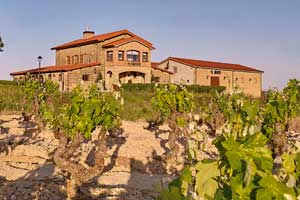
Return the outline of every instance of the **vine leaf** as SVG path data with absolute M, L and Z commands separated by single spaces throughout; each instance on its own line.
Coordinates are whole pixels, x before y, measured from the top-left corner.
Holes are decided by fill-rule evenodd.
M 272 153 L 265 145 L 268 139 L 261 133 L 257 133 L 253 135 L 248 135 L 244 140 L 240 141 L 236 141 L 231 137 L 223 142 L 222 141 L 222 145 L 226 151 L 225 155 L 228 160 L 230 165 L 233 170 L 242 171 L 242 162 L 248 163 L 252 161 L 256 164 L 254 166 L 261 170 L 271 172 L 273 164 Z
M 218 184 L 216 180 L 219 175 L 220 177 L 220 170 L 219 172 L 217 161 L 213 161 L 215 162 L 207 163 L 200 162 L 196 164 L 195 169 L 197 170 L 196 179 L 196 190 L 199 196 L 204 198 L 205 197 L 213 197 L 218 188 Z
M 296 199 L 296 195 L 293 189 L 288 187 L 284 184 L 280 182 L 271 175 L 269 175 L 265 173 L 260 172 L 259 174 L 262 178 L 260 179 L 259 184 L 262 188 L 258 190 L 257 191 L 256 195 L 256 199 L 283 199 L 294 200 Z

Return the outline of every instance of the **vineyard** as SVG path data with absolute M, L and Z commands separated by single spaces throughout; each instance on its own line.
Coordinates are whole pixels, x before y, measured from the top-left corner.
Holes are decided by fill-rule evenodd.
M 5 94 L 1 94 L 0 103 L 0 112 L 8 108 L 17 110 L 21 114 L 19 124 L 34 123 L 35 128 L 28 139 L 8 138 L 3 124 L 10 122 L 0 121 L 1 130 L 0 147 L 2 160 L 20 145 L 23 145 L 46 130 L 52 133 L 56 143 L 53 148 L 53 152 L 46 162 L 53 163 L 64 175 L 57 184 L 65 188 L 63 196 L 68 199 L 157 199 L 161 200 L 216 199 L 280 199 L 295 200 L 300 198 L 300 81 L 292 79 L 282 91 L 270 89 L 262 99 L 255 99 L 246 96 L 237 89 L 233 94 L 227 94 L 221 91 L 212 91 L 208 94 L 197 94 L 183 86 L 171 85 L 166 85 L 153 88 L 153 95 L 147 96 L 148 102 L 136 102 L 139 97 L 123 91 L 109 92 L 103 91 L 95 85 L 87 89 L 83 89 L 80 85 L 68 94 L 58 92 L 58 87 L 50 81 L 42 82 L 31 80 L 18 83 L 18 86 L 8 84 L 4 87 L 17 87 L 17 91 L 20 102 L 14 104 L 5 100 Z M 84 188 L 95 187 L 95 177 L 102 177 L 111 169 L 120 162 L 129 166 L 143 175 L 148 174 L 152 177 L 159 177 L 152 186 L 148 186 L 147 191 L 140 196 L 132 196 L 132 191 L 123 196 L 105 196 L 89 194 L 84 194 Z M 123 123 L 130 123 L 123 119 L 137 119 L 143 113 L 131 114 L 141 106 L 148 122 L 145 129 L 149 130 L 147 137 L 153 140 L 161 139 L 159 143 L 161 152 L 152 151 L 152 157 L 147 159 L 147 163 L 141 163 L 134 160 L 119 159 L 117 150 L 123 148 L 126 131 L 123 127 Z M 17 189 L 12 189 L 14 183 L 4 179 L 0 179 L 0 197 L 15 195 Z M 150 151 L 145 143 L 140 146 L 129 146 L 130 151 L 135 153 L 135 149 Z M 52 197 L 35 194 L 34 199 L 59 199 L 54 192 Z M 131 131 L 136 132 L 136 140 L 140 139 L 138 128 L 130 127 Z M 111 153 L 112 146 L 117 146 L 115 153 Z

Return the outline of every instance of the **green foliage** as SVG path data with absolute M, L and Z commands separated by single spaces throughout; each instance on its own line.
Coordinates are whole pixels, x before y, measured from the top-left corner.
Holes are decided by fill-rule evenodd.
M 288 86 L 283 89 L 283 93 L 275 90 L 270 90 L 268 91 L 265 103 L 264 119 L 262 129 L 263 133 L 270 139 L 271 139 L 274 132 L 275 132 L 276 124 L 280 124 L 283 131 L 285 129 L 288 119 L 293 118 L 299 116 L 300 112 L 300 81 L 293 79 L 288 82 Z
M 161 194 L 159 198 L 161 200 L 172 200 L 176 199 L 181 200 L 187 200 L 192 199 L 189 193 L 188 194 L 189 186 L 192 182 L 192 172 L 189 166 L 187 166 L 182 172 L 180 176 L 172 181 L 169 185 L 167 189 L 162 190 Z
M 53 129 L 57 130 L 61 130 L 69 136 L 72 137 L 79 133 L 79 134 L 83 134 L 85 138 L 89 139 L 93 131 L 99 126 L 103 131 L 107 131 L 119 127 L 120 123 L 119 113 L 120 107 L 120 103 L 112 94 L 108 93 L 104 93 L 100 92 L 96 86 L 92 86 L 89 90 L 85 91 L 80 87 L 75 88 L 72 92 L 71 96 L 70 103 L 62 106 L 59 109 L 59 114 L 57 114 L 53 108 L 48 109 L 46 116 L 52 126 Z
M 275 127 L 276 123 L 281 124 L 282 128 L 284 127 L 288 118 L 288 105 L 281 92 L 277 91 L 269 90 L 271 91 L 268 91 L 266 100 L 265 105 L 264 119 L 263 123 L 262 128 L 263 133 L 270 139 L 271 139 L 273 134 L 275 131 Z
M 246 97 L 243 93 L 235 93 L 229 96 L 227 95 L 221 95 L 217 94 L 215 97 L 217 105 L 219 109 L 225 117 L 228 128 L 231 130 L 226 132 L 229 136 L 233 136 L 235 139 L 247 134 L 254 134 L 258 129 L 259 124 L 260 120 L 259 121 L 260 104 L 258 100 L 254 100 Z
M 15 82 L 11 81 L 0 81 L 0 101 L 1 111 L 8 113 L 17 113 L 21 111 L 23 109 L 22 108 L 26 111 L 32 110 L 31 109 L 31 103 L 23 103 L 22 101 L 25 97 L 26 96 L 24 92 L 21 88 L 17 86 Z
M 195 189 L 197 193 L 197 196 L 204 198 L 212 198 L 216 192 L 218 188 L 218 184 L 217 179 L 220 175 L 220 170 L 219 170 L 217 161 L 212 161 L 214 162 L 198 162 L 195 166 L 196 171 L 195 182 Z
M 0 80 L 0 84 L 3 85 L 17 85 L 17 82 L 8 80 Z
M 220 154 L 218 160 L 211 163 L 196 160 L 197 150 L 200 151 L 198 140 L 192 140 L 188 143 L 190 155 L 188 158 L 192 161 L 185 170 L 190 169 L 192 177 L 190 181 L 184 182 L 179 178 L 174 180 L 170 185 L 177 183 L 175 188 L 165 191 L 169 196 L 177 194 L 181 197 L 175 196 L 179 199 L 191 198 L 194 199 L 289 199 L 296 199 L 300 194 L 300 155 L 299 151 L 290 151 L 282 155 L 282 165 L 272 165 L 275 161 L 272 156 L 272 151 L 270 147 L 270 140 L 278 124 L 285 128 L 288 119 L 299 115 L 300 91 L 299 87 L 300 83 L 296 80 L 291 80 L 286 88 L 281 92 L 272 90 L 268 92 L 266 99 L 262 102 L 245 97 L 243 94 L 235 93 L 229 96 L 217 94 L 214 100 L 205 101 L 200 107 L 201 112 L 200 116 L 210 116 L 211 110 L 217 106 L 217 109 L 221 111 L 227 121 L 222 128 L 222 134 L 217 137 L 214 142 Z M 197 132 L 194 135 L 198 138 Z M 190 112 L 185 110 L 186 114 Z M 181 173 L 188 173 L 184 171 Z
M 156 84 L 152 83 L 148 84 L 140 83 L 132 83 L 128 84 L 122 84 L 122 88 L 126 91 L 149 91 L 147 92 L 155 91 L 155 90 L 157 87 L 162 88 L 163 88 L 166 86 L 168 86 L 168 84 L 159 84 L 156 86 Z M 185 86 L 189 92 L 200 93 L 212 93 L 216 91 L 219 92 L 221 92 L 225 90 L 225 87 L 219 86 L 209 86 L 191 85 L 185 85 Z
M 185 87 L 173 85 L 168 85 L 170 86 L 165 86 L 165 88 L 157 88 L 156 92 L 156 96 L 152 98 L 152 105 L 153 103 L 155 109 L 157 109 L 160 113 L 162 118 L 165 119 L 169 117 L 173 112 L 184 113 L 191 112 L 194 108 L 193 98 L 192 94 L 189 93 Z
M 58 90 L 58 85 L 50 81 L 49 81 L 28 80 L 26 81 L 19 82 L 19 85 L 24 92 L 26 96 L 25 100 L 32 102 L 33 114 L 35 114 L 37 117 L 42 118 L 45 113 L 47 109 L 47 105 L 49 100 L 51 101 L 51 97 L 56 94 L 57 94 Z
M 296 200 L 296 194 L 293 188 L 291 188 L 281 183 L 271 175 L 261 173 L 261 178 L 258 182 L 259 188 L 255 191 L 256 195 L 255 194 L 256 199 L 281 199 Z
M 293 118 L 297 116 L 299 116 L 300 112 L 300 105 L 299 107 L 300 101 L 300 81 L 295 79 L 293 79 L 289 81 L 287 87 L 286 86 L 283 90 L 283 95 L 285 96 L 287 104 L 288 104 L 288 116 L 289 118 Z
M 46 100 L 46 98 L 52 95 L 56 92 L 58 91 L 58 85 L 50 81 L 49 80 L 45 81 L 27 80 L 29 81 L 23 81 L 19 83 L 21 87 L 24 91 L 27 97 L 28 98 L 32 100 L 37 99 L 41 104 L 41 102 Z

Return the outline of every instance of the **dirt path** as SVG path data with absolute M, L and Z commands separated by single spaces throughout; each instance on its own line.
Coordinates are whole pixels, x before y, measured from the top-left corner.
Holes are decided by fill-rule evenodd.
M 118 135 L 109 139 L 109 155 L 106 161 L 106 172 L 99 177 L 95 177 L 94 181 L 87 185 L 81 187 L 82 199 L 154 199 L 157 193 L 156 189 L 161 183 L 165 184 L 173 178 L 168 176 L 161 161 L 161 157 L 166 149 L 166 140 L 168 135 L 167 128 L 163 126 L 155 131 L 150 131 L 145 128 L 149 125 L 143 122 L 132 122 L 124 121 Z M 53 164 L 52 157 L 58 143 L 52 132 L 48 130 L 38 133 L 34 130 L 36 129 L 34 122 L 22 122 L 20 116 L 16 115 L 0 115 L 0 125 L 1 129 L 0 140 L 1 149 L 0 154 L 0 199 L 65 199 L 65 174 Z M 88 144 L 83 144 L 82 150 L 88 149 Z

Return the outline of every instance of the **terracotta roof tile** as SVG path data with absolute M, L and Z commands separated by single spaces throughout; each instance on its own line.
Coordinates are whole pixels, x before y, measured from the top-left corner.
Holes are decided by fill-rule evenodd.
M 171 74 L 173 74 L 173 72 L 171 72 L 165 69 L 160 68 L 157 66 L 161 63 L 157 62 L 152 62 L 151 65 L 152 68 L 155 69 L 165 72 Z
M 174 61 L 195 67 L 204 67 L 209 68 L 226 69 L 237 70 L 246 71 L 259 72 L 263 73 L 264 72 L 250 67 L 249 67 L 238 64 L 226 63 L 209 61 L 199 60 L 182 58 L 174 57 L 170 57 L 165 60 L 160 63 L 167 61 L 166 60 L 170 60 Z
M 94 43 L 112 38 L 123 34 L 128 34 L 132 36 L 134 38 L 142 42 L 143 43 L 147 44 L 147 46 L 151 46 L 154 50 L 154 48 L 151 43 L 138 36 L 131 32 L 125 29 L 123 30 L 121 30 L 113 32 L 103 34 L 94 36 L 89 38 L 84 39 L 84 38 L 76 40 L 51 48 L 51 50 L 59 49 L 63 49 L 71 47 Z
M 154 48 L 151 44 L 147 43 L 139 38 L 135 37 L 131 37 L 129 38 L 125 38 L 109 43 L 102 46 L 105 47 L 112 47 L 119 46 L 123 44 L 125 44 L 132 41 L 136 41 L 150 48 L 150 49 L 154 49 Z
M 58 66 L 49 66 L 40 68 L 40 71 L 39 68 L 32 69 L 23 71 L 15 72 L 14 72 L 9 75 L 23 75 L 27 73 L 33 74 L 37 73 L 41 72 L 39 73 L 57 72 L 61 72 L 70 71 L 83 68 L 90 67 L 98 65 L 100 65 L 99 61 L 98 63 L 79 64 L 70 65 Z

